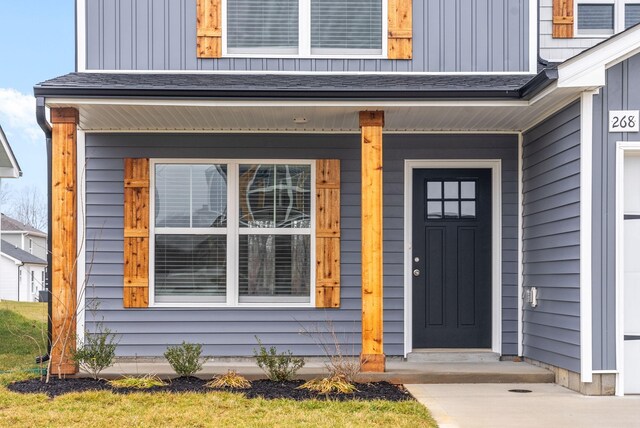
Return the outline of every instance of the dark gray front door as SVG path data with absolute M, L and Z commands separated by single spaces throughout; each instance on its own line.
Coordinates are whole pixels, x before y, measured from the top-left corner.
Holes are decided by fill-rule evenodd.
M 492 246 L 491 169 L 421 169 L 414 170 L 413 181 L 413 340 L 413 348 L 491 348 L 491 262 Z

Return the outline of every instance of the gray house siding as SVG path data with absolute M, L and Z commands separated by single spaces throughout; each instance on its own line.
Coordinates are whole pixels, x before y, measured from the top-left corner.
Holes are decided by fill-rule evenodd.
M 512 71 L 529 71 L 529 0 L 414 0 L 413 5 L 413 60 L 351 59 L 268 59 L 257 58 L 197 59 L 196 54 L 196 0 L 87 0 L 86 23 L 87 53 L 87 70 L 231 70 L 254 71 L 309 71 L 360 72 L 369 71 L 392 72 Z
M 87 295 L 88 302 L 98 304 L 97 310 L 87 312 L 87 329 L 95 331 L 96 321 L 104 320 L 106 325 L 121 335 L 118 355 L 160 356 L 168 344 L 176 344 L 184 340 L 205 344 L 205 353 L 212 355 L 251 355 L 255 344 L 254 335 L 258 334 L 265 344 L 273 344 L 303 355 L 317 355 L 321 352 L 310 339 L 299 334 L 302 325 L 309 329 L 330 319 L 334 322 L 346 352 L 359 352 L 361 307 L 360 292 L 360 135 L 275 135 L 271 134 L 235 135 L 183 135 L 179 134 L 127 135 L 88 134 L 86 139 L 87 269 L 89 276 Z M 123 309 L 123 157 L 190 158 L 336 158 L 341 159 L 342 179 L 342 295 L 341 308 L 336 310 L 310 309 L 230 309 L 174 308 Z M 386 355 L 402 355 L 404 351 L 404 287 L 403 268 L 404 159 L 470 158 L 503 160 L 503 353 L 510 356 L 517 353 L 517 142 L 516 136 L 487 136 L 385 135 L 384 232 L 384 340 Z
M 608 111 L 613 110 L 640 110 L 640 86 L 637 82 L 637 78 L 640 74 L 640 55 L 637 55 L 607 70 L 605 87 L 601 88 L 600 94 L 594 97 L 593 144 L 593 232 L 592 236 L 593 250 L 593 284 L 592 288 L 593 304 L 593 369 L 598 370 L 615 370 L 615 259 L 615 196 L 616 162 L 615 157 L 616 141 L 640 141 L 640 135 L 636 133 L 608 133 Z
M 523 317 L 523 356 L 577 372 L 580 372 L 580 280 L 579 271 L 580 231 L 579 227 L 580 205 L 579 195 L 580 177 L 580 103 L 575 103 L 556 114 L 524 135 L 523 150 L 523 270 L 525 287 L 538 287 L 539 304 L 535 309 L 525 303 Z

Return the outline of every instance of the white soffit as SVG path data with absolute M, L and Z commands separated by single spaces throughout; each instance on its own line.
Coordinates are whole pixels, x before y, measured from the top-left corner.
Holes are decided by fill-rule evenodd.
M 555 89 L 532 101 L 444 101 L 396 103 L 318 102 L 210 102 L 110 100 L 49 100 L 48 107 L 77 107 L 80 112 L 80 126 L 84 131 L 139 132 L 151 131 L 214 132 L 359 132 L 358 112 L 364 110 L 385 110 L 385 132 L 466 131 L 497 132 L 504 131 L 515 132 L 525 130 L 577 98 L 580 93 L 574 89 Z
M 15 158 L 8 141 L 1 127 L 0 128 L 0 178 L 17 178 L 21 175 L 21 171 L 17 161 Z

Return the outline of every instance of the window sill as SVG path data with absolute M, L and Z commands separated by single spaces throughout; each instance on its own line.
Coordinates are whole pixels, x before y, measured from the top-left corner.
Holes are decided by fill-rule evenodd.
M 298 59 L 302 60 L 317 59 L 364 60 L 362 59 L 388 59 L 387 54 L 378 54 L 374 55 L 368 54 L 338 55 L 340 54 L 332 55 L 308 55 L 286 54 L 259 54 L 255 53 L 251 54 L 233 54 L 223 53 L 222 58 L 243 59 Z
M 186 308 L 207 309 L 212 309 L 216 308 L 223 309 L 271 309 L 286 308 L 315 309 L 315 303 L 288 303 L 285 302 L 281 303 L 266 304 L 262 303 L 241 303 L 237 304 L 217 303 L 154 303 L 149 305 L 149 308 L 168 309 Z

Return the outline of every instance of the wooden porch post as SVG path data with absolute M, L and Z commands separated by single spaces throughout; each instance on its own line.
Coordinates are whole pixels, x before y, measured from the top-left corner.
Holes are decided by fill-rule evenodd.
M 362 370 L 366 372 L 385 372 L 385 356 L 383 352 L 383 175 L 382 168 L 384 112 L 380 111 L 362 111 L 359 117 L 359 122 L 361 130 L 362 168 L 361 175 L 362 180 L 361 203 L 362 233 L 361 237 L 362 273 L 362 351 L 361 356 Z
M 52 173 L 51 240 L 52 255 L 51 264 L 52 333 L 51 370 L 52 374 L 74 374 L 78 369 L 70 357 L 76 346 L 77 292 L 76 276 L 77 268 L 77 181 L 76 154 L 77 126 L 79 118 L 78 110 L 71 108 L 56 108 L 51 110 L 52 134 Z

